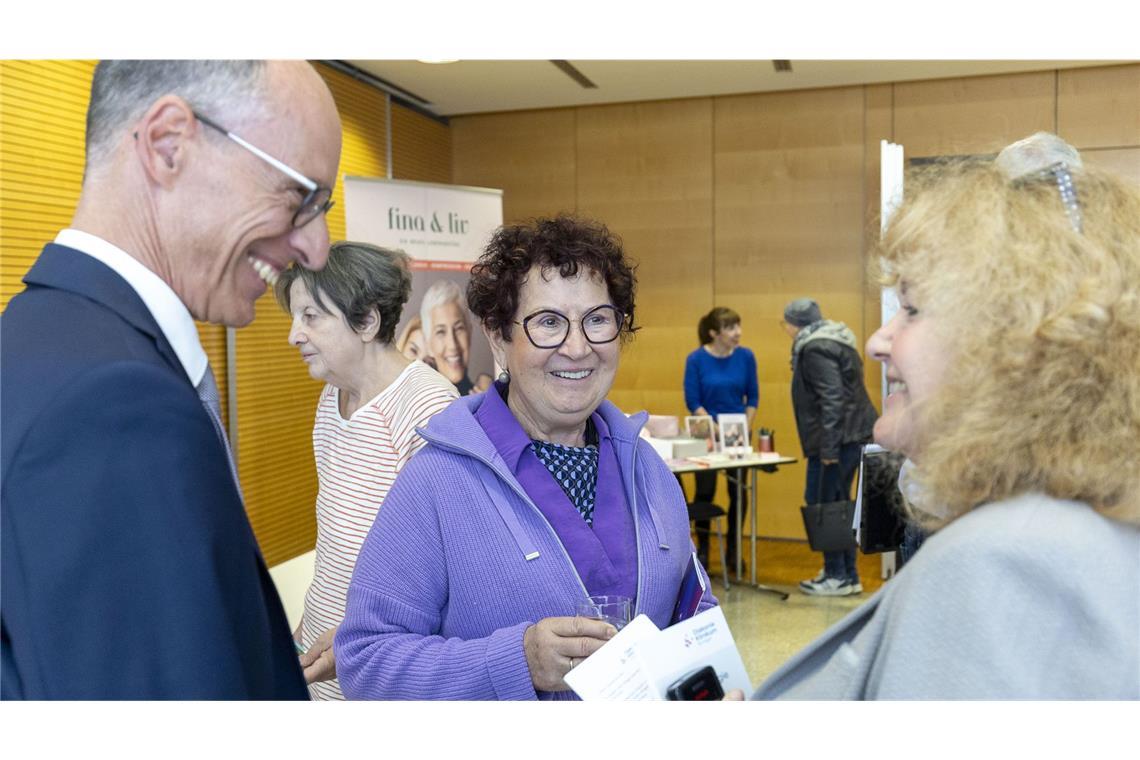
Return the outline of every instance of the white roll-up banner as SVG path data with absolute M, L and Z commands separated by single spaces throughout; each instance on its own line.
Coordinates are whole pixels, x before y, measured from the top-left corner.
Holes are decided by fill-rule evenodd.
M 364 177 L 345 177 L 346 232 L 348 239 L 403 251 L 411 257 L 413 276 L 412 292 L 396 331 L 396 347 L 412 358 L 424 358 L 459 388 L 461 395 L 488 387 L 494 373 L 493 359 L 485 337 L 467 307 L 465 292 L 471 268 L 495 229 L 502 224 L 502 190 Z

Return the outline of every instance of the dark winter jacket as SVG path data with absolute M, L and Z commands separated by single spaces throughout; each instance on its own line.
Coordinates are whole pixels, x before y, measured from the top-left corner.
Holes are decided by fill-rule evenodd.
M 823 459 L 839 459 L 839 448 L 844 444 L 865 442 L 871 439 L 873 426 L 878 416 L 865 389 L 862 362 L 855 346 L 854 334 L 842 323 L 823 320 L 803 329 L 793 345 L 792 398 L 799 436 L 805 457 L 817 457 Z

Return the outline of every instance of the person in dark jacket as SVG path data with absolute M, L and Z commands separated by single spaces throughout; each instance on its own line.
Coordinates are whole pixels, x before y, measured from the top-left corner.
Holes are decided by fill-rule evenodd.
M 824 319 L 816 300 L 800 298 L 789 303 L 784 310 L 783 326 L 793 341 L 791 356 L 792 374 L 792 398 L 799 437 L 808 466 L 805 487 L 805 502 L 809 504 L 848 499 L 863 443 L 870 441 L 877 414 L 864 387 L 863 368 L 854 334 L 844 323 Z M 816 577 L 799 583 L 801 590 L 809 595 L 844 596 L 863 592 L 855 562 L 856 555 L 853 549 L 824 553 L 824 568 Z

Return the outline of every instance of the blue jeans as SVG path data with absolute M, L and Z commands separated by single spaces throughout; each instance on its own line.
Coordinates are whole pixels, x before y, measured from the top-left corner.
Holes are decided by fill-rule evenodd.
M 853 443 L 841 445 L 838 464 L 825 466 L 819 457 L 808 457 L 804 499 L 806 504 L 823 503 L 849 499 L 854 476 L 858 468 L 862 443 Z M 827 577 L 859 583 L 859 578 L 856 563 L 856 548 L 843 551 L 824 552 L 824 572 Z

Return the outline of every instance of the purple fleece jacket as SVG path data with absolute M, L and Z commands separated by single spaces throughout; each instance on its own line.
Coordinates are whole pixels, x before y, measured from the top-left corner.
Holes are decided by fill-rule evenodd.
M 584 585 L 552 527 L 523 490 L 474 417 L 483 395 L 459 398 L 419 431 L 429 444 L 411 459 L 396 479 L 361 549 L 348 591 L 346 614 L 334 641 L 340 686 L 348 699 L 421 699 L 492 700 L 575 699 L 573 692 L 535 692 L 522 646 L 524 630 L 545 617 L 574 615 L 576 602 L 586 595 Z M 661 629 L 668 625 L 686 563 L 693 549 L 683 494 L 673 474 L 651 447 L 637 436 L 647 416 L 644 412 L 629 418 L 607 400 L 597 410 L 609 427 L 627 498 L 633 512 L 638 556 L 636 614 L 646 613 Z M 707 589 L 698 610 L 716 605 L 716 600 Z

